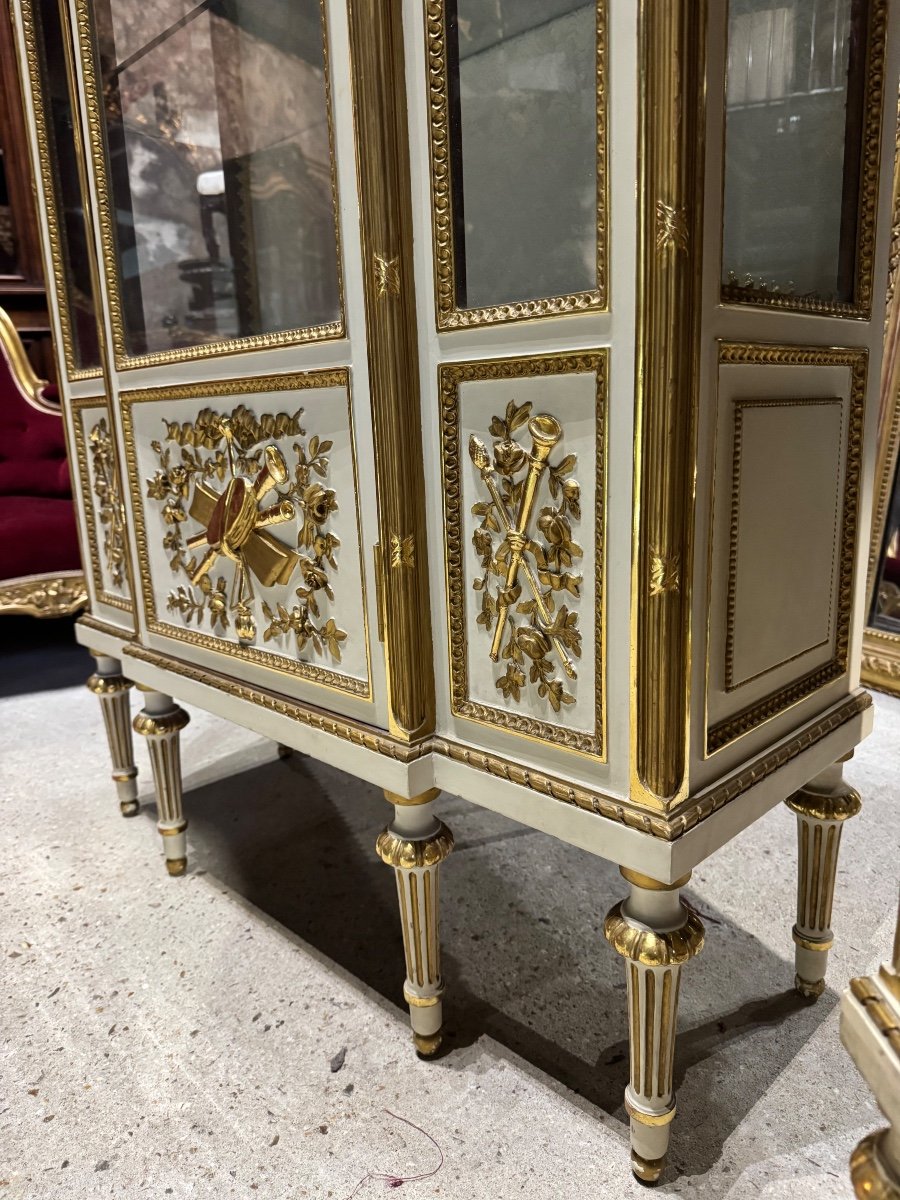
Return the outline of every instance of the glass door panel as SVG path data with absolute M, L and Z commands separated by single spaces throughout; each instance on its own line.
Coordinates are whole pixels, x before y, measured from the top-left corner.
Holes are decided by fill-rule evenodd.
M 726 302 L 779 303 L 783 306 L 830 311 L 865 303 L 865 282 L 858 279 L 861 241 L 874 217 L 862 176 L 861 147 L 880 78 L 866 58 L 874 7 L 869 0 L 729 0 L 722 290 Z
M 66 366 L 70 377 L 99 375 L 101 363 L 97 329 L 97 317 L 91 277 L 87 226 L 80 187 L 75 135 L 64 53 L 64 37 L 57 0 L 35 0 L 29 11 L 34 27 L 34 61 L 30 68 L 40 79 L 41 91 L 35 101 L 37 125 L 47 144 L 47 149 L 41 160 L 47 204 L 47 222 L 55 266 Z
M 324 15 L 317 0 L 207 0 L 199 4 L 178 0 L 149 4 L 134 0 L 100 0 L 92 6 L 101 89 L 105 176 L 113 212 L 107 214 L 116 263 L 111 287 L 119 292 L 113 312 L 117 357 L 131 359 L 145 355 L 191 357 L 191 349 L 245 339 L 275 344 L 340 335 L 344 330 Z

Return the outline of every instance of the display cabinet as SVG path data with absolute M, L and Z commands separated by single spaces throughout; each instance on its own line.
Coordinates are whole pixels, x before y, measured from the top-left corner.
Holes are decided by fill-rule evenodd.
M 395 872 L 406 956 L 405 996 L 419 1053 L 437 1052 L 442 1020 L 437 878 L 454 839 L 437 814 L 446 790 L 618 863 L 629 889 L 606 917 L 606 937 L 625 962 L 631 1043 L 628 1110 L 635 1172 L 647 1182 L 661 1177 L 675 1110 L 673 1067 L 680 972 L 703 946 L 703 923 L 679 896 L 694 866 L 785 799 L 800 830 L 795 983 L 810 998 L 823 991 L 842 823 L 861 806 L 841 767 L 871 726 L 871 698 L 858 686 L 891 194 L 898 42 L 884 0 L 642 0 L 349 0 L 137 4 L 134 0 L 64 0 L 58 12 L 71 31 L 70 98 L 87 131 L 80 162 L 100 328 L 101 377 L 64 381 L 70 434 L 79 454 L 81 515 L 92 602 L 77 635 L 93 651 L 122 812 L 137 810 L 128 687 L 144 689 L 134 728 L 149 740 L 165 859 L 172 875 L 185 871 L 188 839 L 179 768 L 180 702 L 201 707 L 381 786 L 394 811 L 376 851 Z M 62 232 L 47 162 L 49 84 L 40 46 L 57 0 L 14 0 L 50 260 L 59 260 Z M 73 347 L 71 278 L 58 271 L 54 320 Z

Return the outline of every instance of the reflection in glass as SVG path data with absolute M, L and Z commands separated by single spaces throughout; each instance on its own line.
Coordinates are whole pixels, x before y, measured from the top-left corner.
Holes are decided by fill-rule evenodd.
M 446 0 L 454 260 L 457 307 L 475 308 L 572 294 L 597 288 L 597 4 L 567 0 Z
M 88 231 L 82 201 L 66 69 L 63 36 L 58 0 L 36 0 L 34 7 L 35 35 L 48 143 L 47 161 L 53 178 L 53 200 L 57 215 L 62 264 L 65 277 L 65 295 L 59 300 L 66 310 L 72 364 L 78 369 L 88 370 L 100 367 L 97 320 L 87 246 Z
M 723 290 L 726 299 L 740 299 L 745 292 L 768 292 L 846 304 L 854 299 L 861 136 L 864 101 L 868 0 L 729 0 L 723 266 Z
M 878 565 L 877 582 L 870 625 L 877 629 L 900 634 L 900 470 L 895 475 L 890 506 L 888 510 L 881 556 Z
M 131 356 L 209 342 L 321 326 L 341 320 L 322 17 L 318 0 L 160 0 L 102 0 L 94 5 L 105 108 L 109 176 L 112 193 L 126 349 Z
M 6 176 L 4 151 L 0 146 L 0 277 L 7 276 L 16 276 L 18 273 L 15 232 Z

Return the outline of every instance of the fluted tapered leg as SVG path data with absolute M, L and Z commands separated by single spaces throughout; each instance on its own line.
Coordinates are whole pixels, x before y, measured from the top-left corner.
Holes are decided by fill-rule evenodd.
M 137 814 L 139 807 L 137 796 L 137 769 L 134 762 L 130 708 L 130 690 L 133 684 L 122 675 L 119 659 L 94 653 L 97 670 L 87 681 L 87 688 L 98 697 L 105 725 L 112 765 L 112 778 L 115 783 L 122 815 L 129 817 Z
M 383 861 L 394 868 L 397 887 L 406 964 L 404 996 L 409 1007 L 415 1047 L 422 1056 L 435 1054 L 441 1042 L 443 981 L 441 975 L 438 919 L 439 885 L 439 865 L 453 849 L 453 836 L 433 812 L 433 799 L 439 792 L 432 790 L 410 800 L 386 791 L 386 798 L 395 805 L 394 820 L 377 838 L 376 850 Z
M 676 1109 L 673 1082 L 675 1037 L 681 969 L 685 963 L 703 948 L 704 932 L 699 916 L 680 899 L 679 890 L 689 879 L 689 875 L 668 886 L 622 867 L 621 872 L 632 887 L 628 898 L 613 907 L 606 919 L 604 929 L 607 940 L 625 960 L 630 1032 L 630 1079 L 625 1092 L 625 1107 L 631 1123 L 632 1170 L 644 1182 L 657 1182 L 663 1170 Z
M 167 869 L 170 875 L 176 876 L 184 874 L 187 860 L 186 843 L 187 822 L 184 818 L 182 804 L 182 782 L 180 758 L 180 731 L 189 723 L 189 715 L 168 696 L 157 692 L 147 691 L 144 696 L 144 708 L 134 720 L 134 731 L 146 736 L 156 792 L 159 831 L 162 836 Z
M 805 997 L 814 999 L 824 991 L 828 952 L 833 943 L 833 933 L 830 927 L 838 858 L 843 822 L 861 811 L 860 794 L 842 780 L 842 764 L 837 763 L 786 800 L 787 805 L 797 815 L 798 835 L 798 871 L 797 918 L 792 933 L 795 944 L 795 987 Z

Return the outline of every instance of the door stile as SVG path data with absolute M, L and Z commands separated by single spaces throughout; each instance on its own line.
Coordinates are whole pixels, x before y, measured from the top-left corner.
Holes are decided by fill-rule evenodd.
M 412 741 L 430 734 L 435 724 L 434 678 L 427 564 L 424 480 L 420 406 L 409 157 L 401 0 L 354 0 L 348 6 L 369 372 L 380 539 L 375 552 L 381 594 L 390 728 L 396 735 Z

